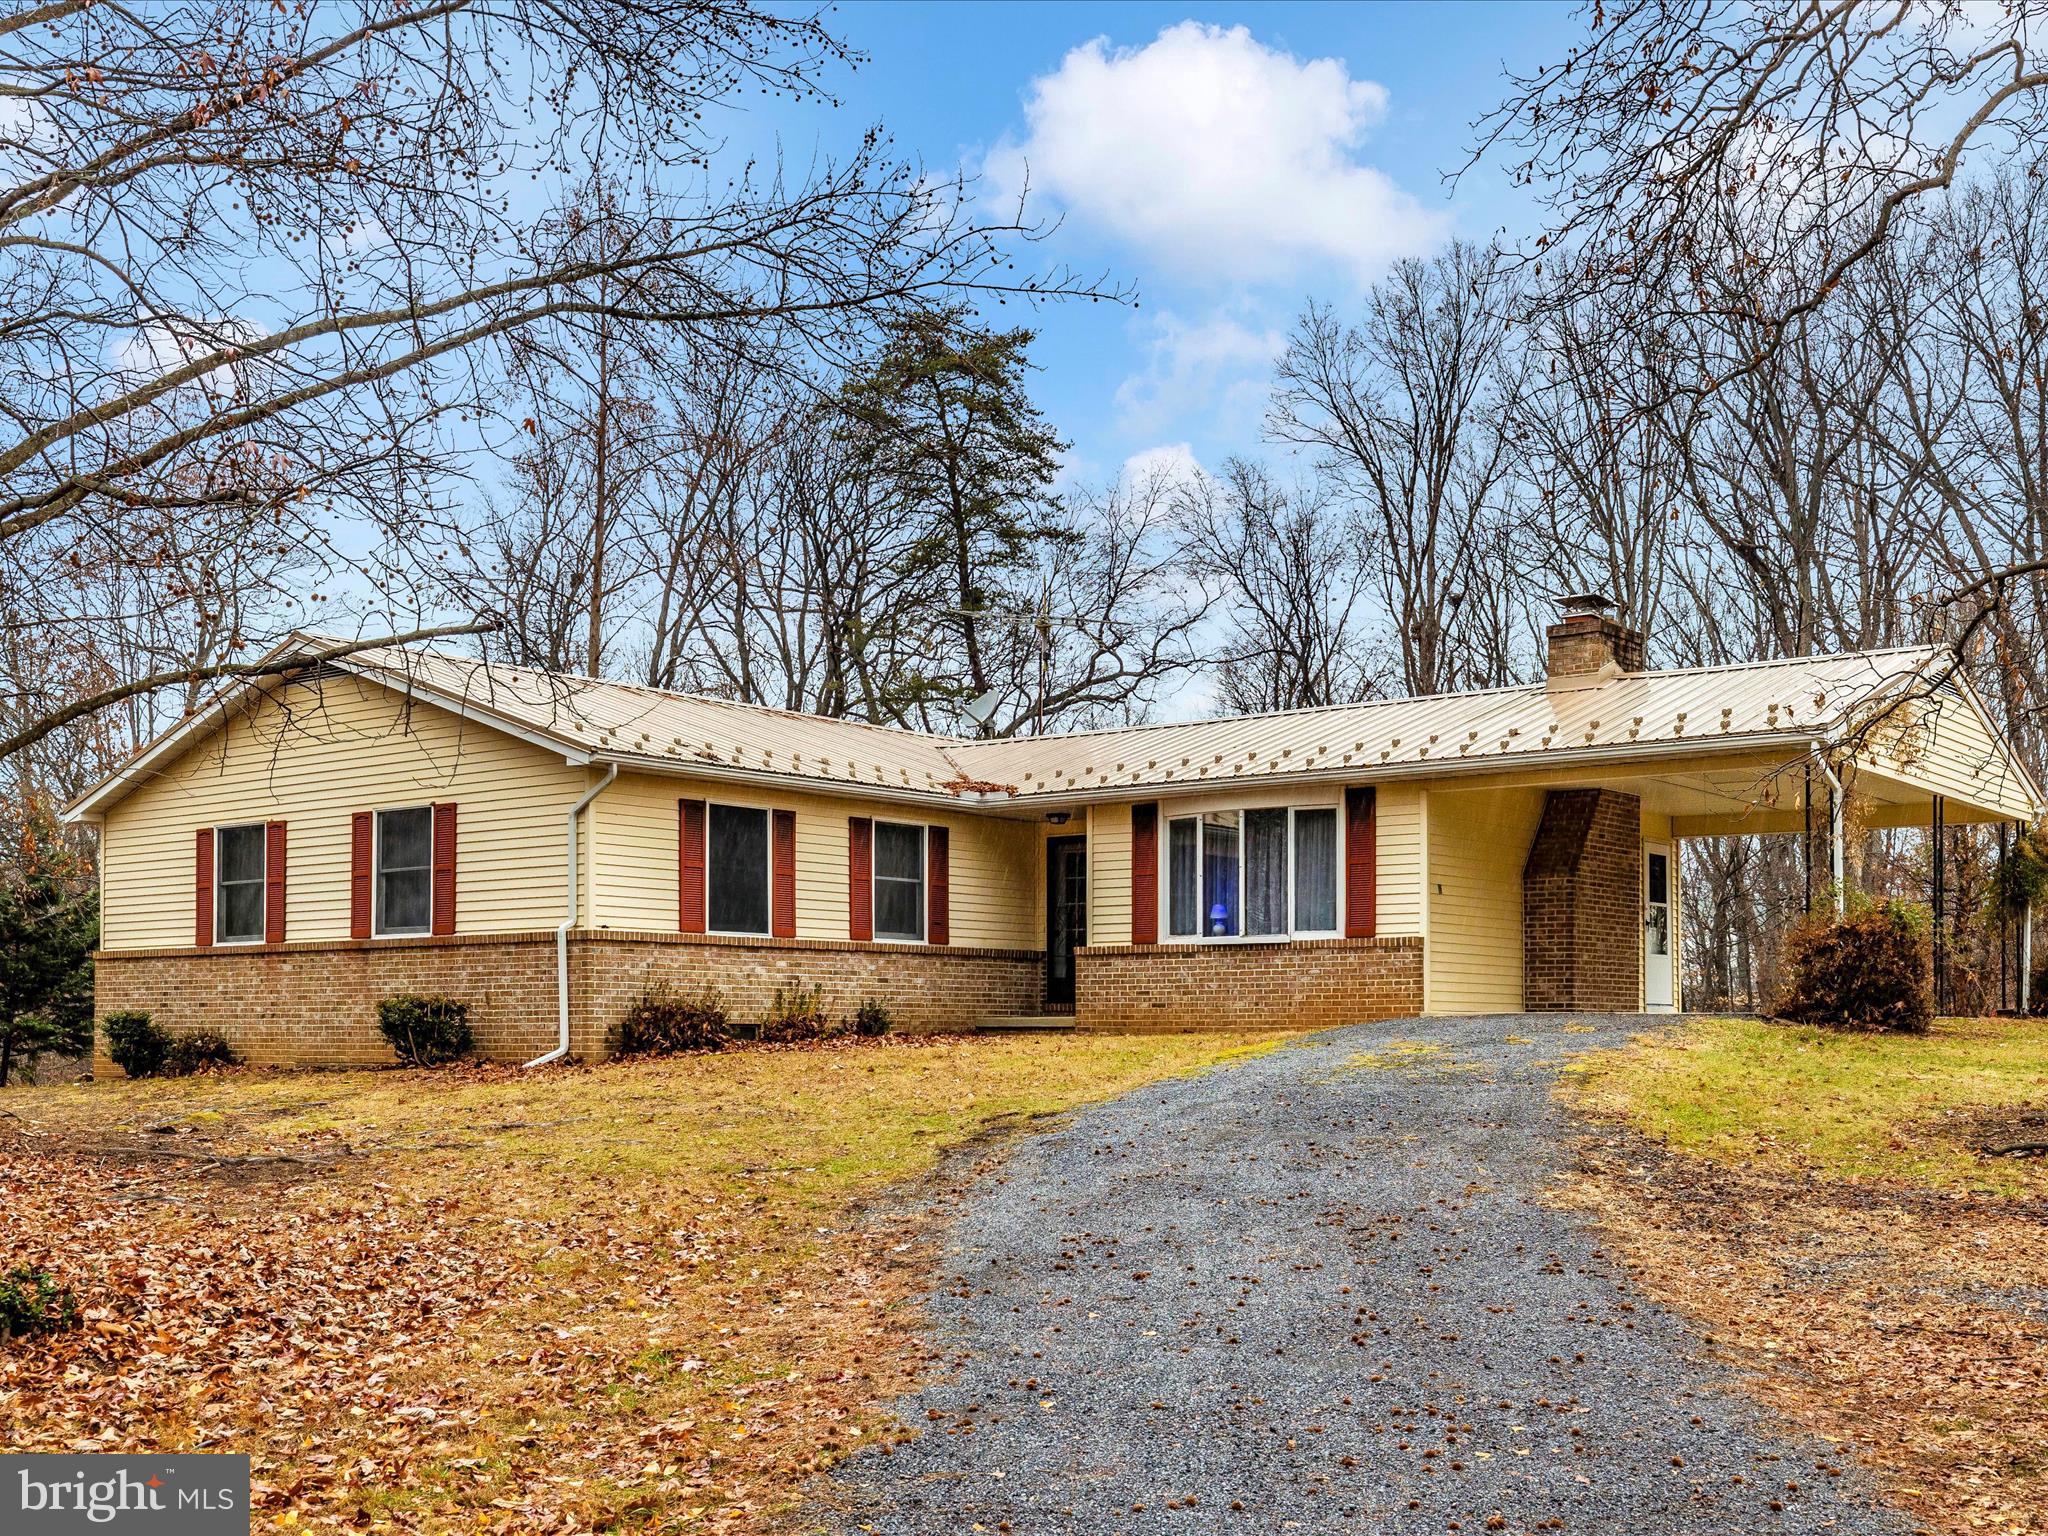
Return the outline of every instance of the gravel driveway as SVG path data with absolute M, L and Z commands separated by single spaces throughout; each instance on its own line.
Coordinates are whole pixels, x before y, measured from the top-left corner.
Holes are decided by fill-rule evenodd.
M 842 1465 L 815 1517 L 827 1530 L 908 1533 L 1320 1532 L 1899 1533 L 1909 1530 L 1826 1445 L 1779 1436 L 1735 1393 L 1689 1328 L 1636 1294 L 1584 1225 L 1533 1198 L 1570 1154 L 1548 1089 L 1566 1053 L 1620 1040 L 1654 1022 L 1622 1016 L 1407 1020 L 1316 1035 L 1249 1062 L 1142 1089 L 1018 1147 L 949 1231 L 929 1312 L 938 1360 L 929 1387 L 898 1410 L 923 1433 L 888 1457 L 871 1451 Z

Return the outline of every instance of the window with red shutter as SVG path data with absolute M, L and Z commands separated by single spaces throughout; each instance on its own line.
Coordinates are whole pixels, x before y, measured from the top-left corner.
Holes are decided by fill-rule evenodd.
M 949 830 L 942 826 L 931 826 L 927 833 L 928 881 L 928 908 L 927 921 L 929 942 L 935 945 L 947 945 L 950 941 L 949 898 Z
M 214 877 L 214 832 L 210 827 L 197 830 L 195 849 L 195 944 L 202 947 L 211 946 L 214 939 L 215 912 Z
M 1376 933 L 1376 790 L 1370 786 L 1352 786 L 1345 790 L 1345 932 L 1347 937 L 1373 937 Z
M 452 803 L 437 803 L 432 806 L 432 863 L 431 932 L 439 936 L 456 932 L 456 850 L 457 846 L 456 805 Z
M 286 936 L 286 823 L 280 820 L 268 822 L 265 827 L 265 883 L 264 936 L 266 943 L 284 943 Z
M 873 823 L 870 818 L 850 817 L 849 822 L 849 938 L 855 941 L 867 941 L 873 938 L 873 912 L 872 859 Z
M 685 933 L 702 933 L 706 931 L 705 874 L 706 844 L 706 801 L 695 799 L 679 799 L 679 848 L 678 865 L 679 895 L 678 915 L 679 931 Z
M 1132 806 L 1132 858 L 1131 881 L 1132 943 L 1153 945 L 1158 939 L 1158 803 L 1139 803 Z
M 772 935 L 779 938 L 795 938 L 796 928 L 795 812 L 777 809 L 772 815 Z
M 351 814 L 350 931 L 352 938 L 366 939 L 372 936 L 374 821 L 374 812 L 365 811 Z

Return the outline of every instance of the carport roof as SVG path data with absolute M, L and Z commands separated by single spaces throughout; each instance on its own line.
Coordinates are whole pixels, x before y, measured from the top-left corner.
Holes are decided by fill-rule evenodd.
M 2000 760 L 1985 769 L 1997 783 L 1981 802 L 2002 814 L 2032 815 L 2042 802 L 2038 789 L 1996 732 L 1944 648 L 1919 647 L 1716 667 L 1630 673 L 1610 671 L 1532 685 L 1185 722 L 1000 740 L 969 740 L 809 715 L 631 684 L 512 667 L 416 646 L 360 650 L 323 663 L 321 669 L 361 676 L 562 752 L 566 757 L 703 777 L 762 779 L 859 790 L 889 798 L 997 807 L 1306 780 L 1369 782 L 1597 762 L 1602 764 L 1778 750 L 1792 756 L 1844 736 L 1890 706 L 1924 696 L 1952 700 L 1982 722 Z M 228 689 L 68 808 L 73 818 L 101 812 L 149 764 L 193 734 L 217 725 L 250 691 L 296 675 L 292 662 L 337 645 L 306 634 L 278 648 L 276 676 Z

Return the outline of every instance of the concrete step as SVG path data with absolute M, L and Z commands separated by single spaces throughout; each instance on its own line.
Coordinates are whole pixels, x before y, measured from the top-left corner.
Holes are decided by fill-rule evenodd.
M 1073 1014 L 1059 1015 L 1021 1015 L 992 1017 L 979 1021 L 975 1026 L 975 1033 L 1069 1032 L 1076 1028 Z

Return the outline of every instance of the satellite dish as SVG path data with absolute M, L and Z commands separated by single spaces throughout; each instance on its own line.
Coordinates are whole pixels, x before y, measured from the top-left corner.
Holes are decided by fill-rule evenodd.
M 964 712 L 977 726 L 986 726 L 996 709 L 999 695 L 997 690 L 992 688 L 984 692 L 968 702 L 963 706 Z

